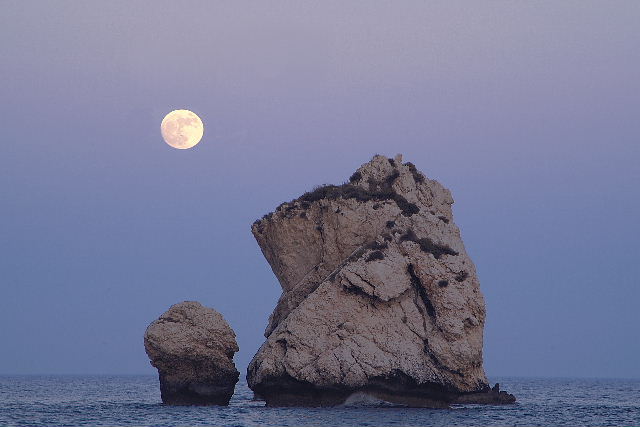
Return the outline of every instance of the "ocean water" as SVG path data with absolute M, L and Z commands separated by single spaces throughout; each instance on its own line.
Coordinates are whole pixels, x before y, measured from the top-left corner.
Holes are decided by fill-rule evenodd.
M 174 407 L 162 405 L 156 376 L 0 376 L 0 426 L 118 426 L 122 425 L 149 426 L 409 426 L 482 426 L 486 425 L 523 426 L 598 426 L 611 425 L 640 426 L 640 380 L 496 378 L 491 378 L 492 382 L 500 382 L 501 388 L 518 396 L 518 404 L 505 406 L 460 405 L 448 410 L 439 410 L 393 407 L 283 408 L 266 408 L 263 402 L 252 400 L 252 393 L 244 382 L 239 383 L 229 407 Z

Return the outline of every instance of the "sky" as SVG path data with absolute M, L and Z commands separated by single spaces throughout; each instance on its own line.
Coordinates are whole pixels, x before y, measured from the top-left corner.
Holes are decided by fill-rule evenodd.
M 399 154 L 452 191 L 454 218 L 477 269 L 487 306 L 484 355 L 487 376 L 600 377 L 640 377 L 640 245 L 640 31 L 640 1 L 343 2 L 75 1 L 3 1 L 0 23 L 0 374 L 155 374 L 142 347 L 145 327 L 175 303 L 194 299 L 221 312 L 235 330 L 240 348 L 235 360 L 241 373 L 264 340 L 263 332 L 281 289 L 249 229 L 255 219 L 321 183 L 341 183 L 375 154 Z M 203 141 L 191 150 L 175 150 L 162 141 L 159 125 L 166 112 L 184 108 L 197 112 L 206 126 Z

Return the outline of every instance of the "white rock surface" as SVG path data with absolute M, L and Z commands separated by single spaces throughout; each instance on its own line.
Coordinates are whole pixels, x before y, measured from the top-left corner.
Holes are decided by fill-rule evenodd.
M 347 185 L 322 187 L 278 208 L 255 223 L 252 230 L 267 260 L 281 283 L 283 294 L 269 321 L 265 334 L 267 338 L 248 367 L 248 385 L 270 405 L 297 405 L 318 406 L 342 404 L 354 393 L 369 393 L 373 398 L 415 406 L 445 407 L 464 395 L 467 401 L 506 403 L 516 399 L 505 393 L 491 392 L 482 365 L 483 328 L 485 319 L 485 307 L 474 265 L 466 252 L 457 227 L 452 220 L 451 193 L 436 181 L 427 179 L 409 163 L 402 164 L 401 155 L 392 160 L 376 155 L 370 162 L 360 167 Z

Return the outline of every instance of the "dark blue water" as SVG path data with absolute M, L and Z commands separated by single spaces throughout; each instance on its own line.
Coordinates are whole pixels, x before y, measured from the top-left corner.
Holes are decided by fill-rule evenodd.
M 0 425 L 5 426 L 71 426 L 86 425 L 103 426 L 126 425 L 149 426 L 198 426 L 205 425 L 228 426 L 367 426 L 518 425 L 534 426 L 567 425 L 597 426 L 608 425 L 640 426 L 640 380 L 531 379 L 527 378 L 491 378 L 501 383 L 501 388 L 518 396 L 518 404 L 506 406 L 486 406 L 470 405 L 458 406 L 450 410 L 439 410 L 387 407 L 353 407 L 306 409 L 300 408 L 265 408 L 263 402 L 252 401 L 252 394 L 244 382 L 239 384 L 229 407 L 170 407 L 161 404 L 157 378 L 152 376 L 0 376 Z

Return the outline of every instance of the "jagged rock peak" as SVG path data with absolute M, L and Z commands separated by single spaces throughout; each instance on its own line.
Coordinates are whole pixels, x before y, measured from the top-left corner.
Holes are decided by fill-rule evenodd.
M 252 232 L 284 290 L 264 332 L 267 339 L 248 367 L 248 385 L 270 405 L 329 405 L 343 403 L 352 393 L 367 393 L 391 402 L 419 406 L 443 407 L 460 400 L 500 403 L 516 400 L 511 395 L 491 391 L 482 366 L 482 342 L 485 308 L 474 264 L 467 254 L 451 211 L 453 200 L 449 191 L 436 181 L 427 178 L 399 155 L 392 159 L 378 155 L 357 170 L 345 184 L 321 186 L 281 206 L 252 225 Z
M 178 405 L 227 405 L 233 393 L 240 374 L 233 363 L 234 354 L 239 350 L 235 334 L 221 314 L 194 301 L 187 301 L 175 305 L 148 326 L 144 336 L 144 345 L 152 366 L 158 368 L 162 400 L 165 404 Z

